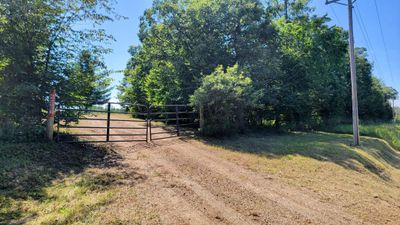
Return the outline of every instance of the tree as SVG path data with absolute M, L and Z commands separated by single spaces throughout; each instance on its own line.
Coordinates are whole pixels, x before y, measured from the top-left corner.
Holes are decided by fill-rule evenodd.
M 330 19 L 326 16 L 313 16 L 313 9 L 308 6 L 308 0 L 287 0 L 287 9 L 284 0 L 274 0 L 263 4 L 258 0 L 195 0 L 159 0 L 154 2 L 152 7 L 145 12 L 141 19 L 139 37 L 141 42 L 140 46 L 131 49 L 132 56 L 126 68 L 124 80 L 119 88 L 121 100 L 136 103 L 150 104 L 187 103 L 189 97 L 202 85 L 204 74 L 213 74 L 218 65 L 227 68 L 237 64 L 239 70 L 252 80 L 252 87 L 262 94 L 258 107 L 254 108 L 246 115 L 248 121 L 254 125 L 268 124 L 289 129 L 313 129 L 343 120 L 351 117 L 351 101 L 350 76 L 348 61 L 347 33 L 341 27 L 328 25 Z M 360 101 L 361 119 L 388 119 L 391 112 L 386 96 L 390 95 L 385 86 L 371 75 L 372 64 L 361 54 L 358 61 L 359 69 L 360 91 L 366 100 Z
M 6 25 L 7 21 L 6 17 L 4 15 L 4 6 L 3 8 L 1 4 L 0 6 L 0 33 L 3 32 L 4 28 L 2 28 Z M 8 63 L 8 61 L 3 54 L 0 54 L 0 71 L 5 68 L 5 67 Z M 2 79 L 2 77 L 1 76 L 0 79 L 0 83 Z
M 47 107 L 49 90 L 56 88 L 61 95 L 66 95 L 59 90 L 67 90 L 72 88 L 66 86 L 70 85 L 68 75 L 64 73 L 69 65 L 73 62 L 82 50 L 88 50 L 94 55 L 100 55 L 109 51 L 103 45 L 113 38 L 97 27 L 104 22 L 112 20 L 118 16 L 113 12 L 112 5 L 108 0 L 97 0 L 93 1 L 81 0 L 64 1 L 60 0 L 17 0 L 13 1 L 5 0 L 0 0 L 1 15 L 5 18 L 0 20 L 2 24 L 0 32 L 0 108 L 1 114 L 18 127 L 24 127 L 28 133 L 28 126 L 36 126 L 41 124 Z M 92 28 L 77 28 L 76 24 L 84 22 L 93 24 Z
M 146 73 L 144 72 L 149 70 L 147 67 L 150 65 L 140 61 L 145 59 L 144 54 L 140 47 L 136 46 L 132 46 L 129 50 L 131 57 L 128 62 L 126 68 L 124 72 L 124 77 L 121 83 L 118 87 L 119 93 L 118 97 L 121 102 L 136 103 L 142 104 L 146 104 L 147 100 L 144 87 L 144 84 Z
M 222 66 L 218 66 L 213 73 L 204 77 L 200 86 L 190 98 L 191 104 L 195 106 L 200 112 L 201 108 L 205 118 L 204 125 L 202 132 L 207 135 L 217 136 L 235 133 L 242 131 L 245 129 L 249 122 L 248 117 L 251 110 L 257 106 L 260 95 L 253 89 L 251 80 L 249 77 L 245 77 L 239 70 L 238 64 L 234 66 L 226 68 L 226 72 Z
M 142 103 L 145 98 L 149 104 L 170 103 L 184 103 L 188 101 L 190 95 L 197 89 L 204 74 L 211 74 L 218 65 L 232 66 L 237 63 L 242 69 L 246 69 L 250 77 L 256 81 L 255 85 L 261 88 L 266 86 L 266 77 L 273 74 L 276 67 L 272 65 L 277 63 L 274 46 L 274 30 L 271 25 L 269 19 L 264 13 L 264 8 L 259 0 L 204 1 L 188 1 L 162 0 L 154 2 L 153 7 L 147 10 L 142 17 L 139 36 L 142 43 L 140 47 L 135 48 L 131 59 L 127 66 L 123 83 L 119 88 L 122 92 L 120 96 L 122 100 L 128 99 L 132 102 Z M 174 89 L 174 93 L 169 91 Z
M 367 56 L 367 52 L 365 48 L 356 48 L 356 57 L 357 75 L 358 83 L 359 105 L 359 114 L 361 119 L 368 120 L 389 120 L 393 118 L 393 110 L 389 103 L 389 99 L 394 99 L 397 95 L 397 91 L 390 87 L 385 86 L 381 81 L 372 75 L 372 70 L 373 66 L 368 60 Z
M 99 58 L 99 57 L 92 54 L 89 51 L 85 50 L 80 53 L 78 61 L 68 67 L 64 73 L 68 78 L 65 82 L 69 84 L 61 85 L 66 88 L 61 90 L 63 94 L 60 100 L 63 104 L 63 99 L 67 99 L 66 103 L 72 106 L 82 106 L 86 108 L 95 104 L 104 104 L 109 101 L 111 88 L 110 85 L 111 79 L 108 77 L 110 72 Z
M 298 19 L 304 16 L 307 16 L 314 10 L 308 6 L 310 1 L 311 0 L 271 0 L 267 3 L 268 5 L 267 12 L 274 18 L 276 19 L 283 18 L 287 21 L 294 20 Z
M 336 26 L 330 27 L 325 24 L 330 20 L 326 17 L 304 16 L 295 20 L 288 22 L 283 18 L 279 19 L 274 22 L 275 26 L 278 31 L 280 43 L 280 52 L 282 55 L 282 62 L 281 66 L 282 74 L 277 78 L 280 80 L 281 90 L 278 94 L 278 101 L 275 107 L 278 121 L 298 129 L 308 129 L 319 125 L 324 121 L 328 121 L 333 118 L 345 116 L 346 96 L 348 88 L 346 62 L 347 47 L 346 36 L 342 29 Z

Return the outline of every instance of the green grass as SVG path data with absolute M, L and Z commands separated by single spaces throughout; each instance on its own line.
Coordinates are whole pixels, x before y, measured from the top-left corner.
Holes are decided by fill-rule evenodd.
M 387 165 L 396 168 L 400 168 L 400 152 L 393 149 L 381 140 L 366 138 L 361 138 L 361 147 L 355 148 L 351 146 L 351 136 L 346 134 L 316 133 L 307 133 L 298 132 L 294 133 L 278 135 L 274 134 L 253 133 L 232 138 L 228 138 L 223 140 L 218 140 L 214 139 L 209 142 L 213 145 L 236 151 L 264 156 L 274 158 L 290 158 L 294 156 L 300 156 L 326 162 L 332 162 L 346 169 L 359 170 L 357 171 L 366 170 L 384 179 L 390 179 L 390 175 L 385 169 Z
M 360 127 L 360 134 L 366 136 L 375 137 L 380 138 L 388 142 L 390 145 L 398 150 L 400 150 L 400 123 L 373 123 L 369 124 L 361 124 Z M 352 134 L 352 125 L 347 124 L 345 125 L 339 125 L 330 130 L 333 132 L 344 133 Z
M 120 185 L 121 180 L 129 180 L 131 175 L 118 169 L 120 156 L 116 153 L 104 147 L 73 145 L 62 145 L 46 142 L 41 143 L 22 143 L 18 144 L 6 143 L 0 143 L 0 224 L 118 224 L 121 216 L 115 215 L 110 217 L 109 213 L 116 209 L 110 205 L 118 201 L 117 197 L 123 192 L 124 196 L 135 202 L 134 186 L 124 187 Z M 133 218 L 128 218 L 130 222 L 134 222 Z M 138 219 L 140 222 L 140 215 L 136 215 Z
M 361 147 L 351 147 L 352 136 L 347 134 L 336 134 L 319 132 L 315 133 L 307 133 L 295 132 L 281 135 L 270 133 L 255 132 L 249 134 L 236 136 L 220 140 L 213 139 L 207 140 L 205 144 L 211 144 L 219 155 L 246 168 L 265 174 L 266 179 L 287 183 L 291 186 L 307 189 L 318 194 L 323 201 L 343 206 L 347 211 L 372 224 L 379 224 L 383 221 L 393 221 L 387 224 L 398 224 L 398 215 L 400 211 L 398 204 L 400 200 L 400 152 L 389 146 L 386 142 L 376 138 L 361 137 Z
M 120 164 L 120 156 L 110 149 L 98 146 L 62 145 L 47 142 L 39 143 L 0 143 L 0 224 L 139 224 L 143 221 L 153 221 L 157 225 L 158 215 L 142 211 L 138 203 L 134 185 L 128 182 L 138 175 L 123 170 Z M 316 133 L 305 133 L 297 132 L 280 135 L 260 132 L 256 132 L 224 139 L 209 139 L 204 142 L 212 145 L 228 159 L 242 164 L 251 169 L 270 175 L 275 175 L 292 185 L 308 188 L 333 202 L 351 204 L 361 201 L 366 208 L 374 207 L 373 203 L 377 198 L 385 201 L 389 207 L 395 208 L 400 199 L 400 152 L 390 146 L 386 142 L 375 138 L 361 137 L 361 147 L 351 147 L 351 135 L 346 134 Z M 375 217 L 390 211 L 381 206 L 374 211 L 376 215 L 355 205 L 351 211 L 371 220 Z M 385 131 L 385 126 L 371 125 Z

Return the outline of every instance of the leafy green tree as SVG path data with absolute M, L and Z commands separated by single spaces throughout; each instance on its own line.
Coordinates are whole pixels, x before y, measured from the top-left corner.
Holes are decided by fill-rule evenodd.
M 0 8 L 2 17 L 0 35 L 0 110 L 3 120 L 9 120 L 12 124 L 25 130 L 30 126 L 35 127 L 41 124 L 47 107 L 49 91 L 53 88 L 57 89 L 60 96 L 66 94 L 59 91 L 69 89 L 68 76 L 65 72 L 70 64 L 71 65 L 82 50 L 88 50 L 94 55 L 100 55 L 109 51 L 104 45 L 113 38 L 97 26 L 118 17 L 113 11 L 111 2 L 107 0 L 97 0 L 93 1 L 81 0 L 72 0 L 68 1 L 58 0 L 37 0 L 33 1 L 27 0 L 0 0 Z M 94 25 L 79 28 L 78 24 L 83 22 Z
M 204 126 L 202 132 L 206 135 L 217 136 L 235 133 L 243 131 L 249 123 L 248 116 L 251 109 L 257 106 L 260 95 L 256 92 L 252 86 L 252 82 L 250 78 L 243 75 L 239 70 L 238 64 L 234 66 L 226 68 L 226 72 L 222 66 L 218 66 L 213 73 L 204 77 L 201 85 L 190 98 L 191 103 L 200 111 L 204 114 Z
M 139 37 L 142 45 L 130 49 L 132 56 L 126 67 L 124 80 L 119 88 L 121 100 L 133 103 L 151 104 L 188 103 L 189 97 L 202 85 L 204 74 L 212 74 L 219 64 L 225 69 L 237 64 L 239 69 L 252 80 L 252 87 L 262 94 L 258 107 L 254 108 L 246 115 L 248 122 L 254 125 L 267 124 L 290 129 L 311 129 L 351 118 L 351 99 L 350 76 L 348 61 L 347 33 L 340 27 L 327 25 L 330 19 L 326 16 L 314 16 L 312 8 L 308 6 L 308 0 L 289 0 L 286 8 L 283 0 L 272 0 L 263 4 L 260 0 L 156 0 L 150 9 L 146 10 L 141 19 Z M 389 89 L 371 75 L 372 64 L 360 53 L 357 62 L 360 85 L 360 96 L 364 97 L 360 102 L 361 119 L 388 119 L 392 114 L 388 102 L 391 95 Z
M 69 66 L 64 73 L 69 79 L 65 81 L 67 84 L 61 86 L 67 88 L 59 90 L 63 93 L 67 93 L 65 95 L 61 95 L 60 102 L 63 103 L 65 98 L 65 103 L 74 106 L 82 106 L 86 108 L 95 104 L 103 104 L 109 101 L 111 88 L 110 85 L 112 79 L 108 77 L 110 72 L 106 68 L 106 67 L 99 57 L 92 54 L 88 51 L 82 51 L 77 62 Z
M 3 32 L 4 28 L 2 27 L 6 25 L 7 21 L 6 17 L 4 15 L 4 6 L 3 8 L 0 4 L 0 33 Z M 2 53 L 0 56 L 0 70 L 4 69 L 4 68 L 8 63 L 8 61 Z M 2 77 L 1 76 L 0 79 L 0 83 L 2 79 Z
M 211 74 L 218 65 L 231 66 L 237 63 L 248 72 L 250 77 L 256 81 L 258 87 L 265 87 L 268 80 L 264 78 L 274 73 L 277 62 L 274 45 L 274 31 L 268 18 L 264 14 L 265 9 L 259 0 L 201 1 L 188 1 L 162 0 L 154 2 L 152 7 L 146 11 L 141 19 L 141 29 L 139 35 L 142 45 L 135 49 L 125 71 L 125 78 L 121 87 L 121 99 L 139 103 L 145 99 L 151 104 L 180 102 L 184 103 L 188 101 L 190 95 L 197 89 L 204 74 Z M 149 75 L 156 79 L 148 78 Z M 143 92 L 146 96 L 143 99 Z M 174 93 L 169 92 L 174 89 Z
M 137 46 L 133 46 L 128 50 L 132 57 L 129 60 L 127 64 L 126 68 L 124 72 L 124 77 L 121 83 L 118 87 L 119 93 L 118 97 L 121 102 L 135 103 L 144 104 L 147 102 L 146 97 L 144 86 L 144 79 L 146 75 L 147 67 L 150 65 L 142 62 L 145 58 L 144 53 L 141 49 L 142 48 Z
M 308 129 L 316 126 L 336 116 L 345 116 L 345 97 L 348 89 L 347 82 L 347 69 L 346 59 L 347 49 L 346 36 L 342 29 L 336 26 L 330 27 L 326 24 L 329 20 L 327 17 L 305 16 L 292 21 L 287 22 L 282 18 L 275 21 L 274 24 L 278 31 L 281 46 L 279 51 L 282 55 L 282 62 L 281 66 L 282 74 L 278 78 L 280 81 L 281 86 L 276 106 L 278 122 L 285 124 L 290 124 L 290 126 L 299 129 Z
M 366 49 L 364 48 L 356 48 L 356 59 L 358 91 L 359 107 L 359 114 L 361 119 L 368 120 L 389 120 L 393 118 L 393 110 L 390 105 L 389 100 L 397 97 L 397 91 L 392 88 L 385 86 L 382 82 L 372 75 L 372 71 L 373 65 L 368 61 Z
M 175 76 L 175 68 L 171 62 L 167 61 L 168 62 L 159 61 L 155 66 L 151 69 L 146 77 L 144 85 L 145 91 L 147 98 L 147 102 L 150 102 L 155 105 L 161 105 L 171 103 L 175 103 L 180 102 L 181 98 L 180 93 L 181 95 L 181 81 Z
M 286 21 L 294 20 L 298 19 L 304 16 L 308 16 L 313 10 L 312 8 L 308 6 L 310 1 L 310 0 L 269 0 L 271 1 L 267 1 L 268 7 L 267 6 L 267 11 L 272 17 L 276 19 L 283 18 L 283 16 Z M 285 1 L 286 1 L 287 4 L 285 4 Z
M 385 86 L 384 85 L 383 90 L 385 98 L 385 99 L 390 100 L 392 100 L 393 101 L 398 99 L 398 96 L 399 94 L 397 90 L 391 87 Z

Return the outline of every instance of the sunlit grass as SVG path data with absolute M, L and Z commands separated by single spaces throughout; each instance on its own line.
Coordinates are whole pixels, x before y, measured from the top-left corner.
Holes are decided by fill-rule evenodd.
M 332 162 L 340 166 L 348 169 L 367 170 L 379 176 L 385 177 L 385 169 L 387 165 L 393 167 L 400 166 L 400 153 L 390 147 L 380 140 L 376 140 L 368 138 L 361 138 L 361 147 L 351 147 L 351 136 L 344 134 L 314 133 L 294 133 L 281 135 L 271 134 L 262 135 L 261 133 L 252 134 L 221 140 L 212 140 L 210 143 L 217 146 L 243 153 L 249 153 L 273 159 L 291 160 L 294 157 L 305 157 L 324 162 Z M 271 171 L 280 167 L 270 167 Z
M 158 213 L 148 212 L 140 207 L 133 183 L 125 185 L 123 181 L 132 181 L 129 174 L 124 174 L 117 169 L 110 169 L 101 167 L 115 162 L 108 162 L 106 156 L 111 153 L 106 149 L 89 147 L 84 149 L 77 145 L 60 145 L 45 142 L 41 143 L 12 144 L 0 143 L 0 202 L 0 224 L 140 224 L 144 221 L 151 221 L 155 224 L 159 223 Z M 225 158 L 273 179 L 278 179 L 291 185 L 309 189 L 321 196 L 323 200 L 348 207 L 349 211 L 371 221 L 380 216 L 390 218 L 391 215 L 384 215 L 400 201 L 400 153 L 385 142 L 377 138 L 361 137 L 361 147 L 351 147 L 351 135 L 346 134 L 316 133 L 300 133 L 278 134 L 255 132 L 224 139 L 212 139 L 205 141 L 204 148 L 210 148 Z M 377 205 L 377 201 L 385 203 Z
M 26 214 L 35 215 L 35 217 L 26 224 L 68 224 L 86 219 L 90 212 L 110 202 L 112 198 L 114 190 L 91 189 L 89 185 L 83 185 L 86 178 L 81 175 L 75 175 L 59 181 L 56 181 L 51 185 L 43 190 L 47 200 L 35 200 L 31 199 L 22 202 L 22 207 L 26 212 Z
M 351 147 L 352 135 L 342 134 L 320 133 L 293 133 L 280 135 L 260 132 L 244 135 L 240 135 L 221 140 L 213 139 L 206 141 L 206 145 L 212 145 L 216 152 L 225 158 L 240 165 L 265 175 L 267 179 L 276 180 L 301 188 L 305 188 L 314 192 L 324 201 L 343 206 L 350 212 L 374 224 L 379 224 L 383 219 L 394 222 L 398 219 L 398 214 L 392 210 L 397 208 L 400 197 L 400 152 L 392 148 L 385 142 L 376 138 L 362 137 L 360 147 Z
M 60 145 L 46 142 L 42 143 L 32 143 L 10 144 L 0 143 L 0 195 L 0 224 L 134 224 L 140 224 L 143 219 L 150 220 L 158 220 L 157 215 L 150 215 L 153 217 L 148 219 L 149 215 L 143 212 L 137 200 L 134 184 L 130 183 L 125 185 L 123 181 L 133 180 L 139 182 L 143 179 L 133 171 L 127 172 L 119 170 L 116 154 L 102 147 L 70 145 Z M 115 204 L 122 205 L 130 204 L 129 213 L 124 212 Z
M 399 150 L 400 150 L 400 123 L 373 123 L 369 124 L 361 124 L 360 127 L 360 135 L 375 137 L 380 138 L 386 141 L 395 148 Z M 338 125 L 331 130 L 334 132 L 347 133 L 351 134 L 352 132 L 352 125 Z

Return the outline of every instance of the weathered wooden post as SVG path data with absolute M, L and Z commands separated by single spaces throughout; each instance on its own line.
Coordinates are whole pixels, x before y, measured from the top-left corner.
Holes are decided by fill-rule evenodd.
M 149 141 L 152 141 L 152 118 L 151 109 L 151 105 L 149 105 L 148 108 L 148 121 L 149 137 Z
M 179 116 L 179 110 L 178 106 L 179 108 L 178 104 L 175 108 L 176 114 L 176 126 L 177 136 L 180 136 L 180 131 Z
M 107 107 L 107 123 L 106 134 L 107 132 L 106 137 L 106 141 L 109 142 L 110 136 L 110 127 L 111 111 L 111 104 L 112 103 L 108 102 Z
M 150 114 L 150 110 L 149 106 L 146 106 L 147 113 L 146 120 L 146 142 L 149 142 L 149 126 Z
M 200 132 L 204 132 L 204 109 L 203 105 L 200 105 L 199 114 L 199 120 Z
M 50 93 L 49 100 L 48 116 L 47 121 L 47 125 L 46 132 L 48 140 L 53 140 L 54 128 L 55 107 L 55 105 L 56 90 L 52 89 Z

